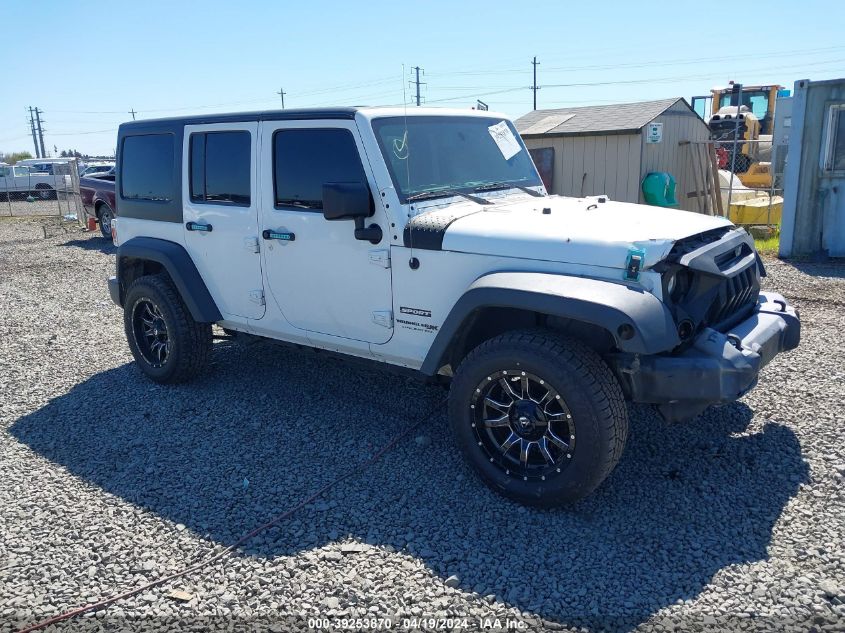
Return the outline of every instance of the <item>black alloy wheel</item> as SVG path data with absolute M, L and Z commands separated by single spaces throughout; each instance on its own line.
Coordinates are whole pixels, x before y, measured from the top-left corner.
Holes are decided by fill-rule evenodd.
M 155 368 L 163 367 L 167 361 L 170 350 L 170 344 L 166 322 L 159 307 L 149 299 L 145 298 L 135 303 L 132 314 L 133 333 L 137 347 L 144 360 Z
M 545 480 L 548 475 L 561 472 L 571 460 L 575 447 L 576 431 L 571 412 L 559 393 L 544 379 L 532 373 L 513 368 L 495 372 L 481 381 L 475 390 L 475 397 L 471 405 L 474 415 L 472 426 L 479 444 L 492 462 L 496 463 L 508 474 L 528 480 L 533 479 Z

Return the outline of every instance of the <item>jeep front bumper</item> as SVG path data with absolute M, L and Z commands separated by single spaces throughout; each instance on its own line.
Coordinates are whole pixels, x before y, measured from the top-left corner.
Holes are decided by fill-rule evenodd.
M 647 356 L 629 355 L 615 357 L 611 360 L 632 402 L 657 404 L 660 412 L 667 421 L 678 421 L 692 418 L 711 404 L 733 402 L 755 386 L 760 371 L 777 353 L 797 348 L 800 338 L 800 322 L 798 314 L 780 294 L 762 291 L 753 313 L 745 320 L 724 333 L 707 327 L 685 351 L 676 354 Z

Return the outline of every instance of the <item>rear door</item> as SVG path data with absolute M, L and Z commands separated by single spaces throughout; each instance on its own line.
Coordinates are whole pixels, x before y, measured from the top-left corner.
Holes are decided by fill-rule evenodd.
M 265 307 L 258 238 L 258 194 L 256 160 L 258 141 L 258 122 L 185 126 L 183 146 L 183 194 L 185 245 L 224 318 L 241 317 L 258 320 L 264 316 Z

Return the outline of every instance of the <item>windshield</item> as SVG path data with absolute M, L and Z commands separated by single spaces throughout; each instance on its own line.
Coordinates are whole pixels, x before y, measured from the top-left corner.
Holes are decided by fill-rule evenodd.
M 527 187 L 540 186 L 541 181 L 530 157 L 511 122 L 502 119 L 482 117 L 409 116 L 380 118 L 373 120 L 373 128 L 393 182 L 403 204 L 410 197 L 425 193 L 443 191 L 445 196 L 455 192 L 470 193 L 481 187 L 496 185 L 504 189 L 508 185 Z
M 761 90 L 750 90 L 742 93 L 742 105 L 747 106 L 758 119 L 762 119 L 766 116 L 768 109 L 768 93 Z M 731 93 L 722 94 L 721 107 L 726 107 L 731 105 Z

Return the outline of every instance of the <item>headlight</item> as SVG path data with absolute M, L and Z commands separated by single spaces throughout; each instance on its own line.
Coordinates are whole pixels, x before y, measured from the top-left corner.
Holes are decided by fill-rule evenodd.
M 671 296 L 672 295 L 677 284 L 677 276 L 675 273 L 671 273 L 667 282 L 666 288 L 667 290 L 667 295 Z
M 682 268 L 669 274 L 666 284 L 667 294 L 673 302 L 677 303 L 683 300 L 691 288 L 693 280 L 692 275 L 688 269 Z

